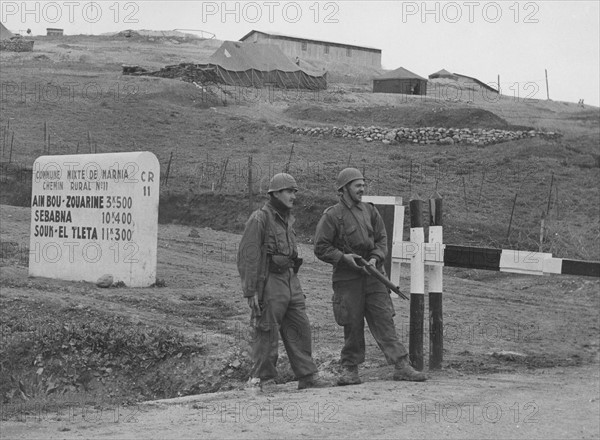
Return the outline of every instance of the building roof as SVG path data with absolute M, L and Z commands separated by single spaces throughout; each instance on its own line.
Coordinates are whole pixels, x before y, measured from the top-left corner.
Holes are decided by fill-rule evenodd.
M 452 73 L 444 69 L 442 69 L 438 71 L 429 75 L 430 80 L 431 79 L 441 77 L 452 77 L 456 76 Z
M 399 79 L 415 79 L 426 80 L 426 79 L 402 67 L 400 67 L 392 71 L 377 77 L 373 78 L 373 80 Z
M 496 93 L 499 93 L 499 91 L 477 79 L 473 77 L 468 76 L 456 73 L 452 74 L 459 78 L 465 78 L 475 82 L 476 83 L 480 85 L 480 86 L 489 90 Z
M 310 39 L 303 37 L 299 37 L 287 35 L 271 32 L 264 32 L 256 30 L 252 30 L 241 38 L 239 41 L 244 41 L 255 32 L 261 34 L 278 39 L 285 40 L 301 42 L 308 42 L 339 47 L 356 49 L 366 51 L 381 53 L 381 49 L 373 48 L 364 46 L 360 46 L 342 43 L 331 42 L 327 41 Z

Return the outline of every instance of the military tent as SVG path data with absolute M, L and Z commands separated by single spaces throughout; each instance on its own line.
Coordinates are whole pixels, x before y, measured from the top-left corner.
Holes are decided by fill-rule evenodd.
M 427 77 L 430 79 L 445 78 L 456 80 L 459 78 L 454 74 L 444 69 L 441 69 L 441 70 L 431 74 Z
M 387 73 L 373 79 L 373 93 L 396 93 L 414 95 L 427 95 L 427 79 L 421 77 L 413 73 L 402 67 L 399 68 Z
M 1 24 L 0 22 L 0 40 L 5 40 L 10 39 L 14 37 L 14 34 L 7 29 L 2 22 Z
M 201 64 L 197 67 L 214 69 L 218 78 L 225 84 L 229 85 L 249 87 L 261 87 L 271 84 L 281 88 L 304 89 L 316 90 L 327 88 L 326 73 L 314 73 L 301 68 L 293 62 L 282 52 L 280 48 L 274 45 L 225 41 L 207 61 L 206 64 Z

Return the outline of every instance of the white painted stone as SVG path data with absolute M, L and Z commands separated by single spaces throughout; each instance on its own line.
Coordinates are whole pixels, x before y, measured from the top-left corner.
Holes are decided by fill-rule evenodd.
M 32 205 L 29 268 L 29 275 L 67 280 L 95 282 L 104 274 L 112 274 L 115 283 L 121 282 L 130 287 L 145 287 L 155 283 L 156 277 L 158 210 L 159 199 L 160 167 L 156 156 L 149 152 L 134 152 L 85 155 L 41 156 L 34 162 L 32 184 Z

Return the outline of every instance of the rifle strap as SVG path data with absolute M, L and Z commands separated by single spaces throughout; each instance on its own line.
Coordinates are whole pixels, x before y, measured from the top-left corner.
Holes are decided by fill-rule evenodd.
M 345 225 L 343 219 L 343 215 L 340 211 L 338 214 L 338 220 L 340 231 L 340 238 L 342 242 L 344 247 L 351 251 L 352 253 L 356 253 L 352 249 L 348 243 L 346 238 L 347 238 L 345 229 Z M 338 202 L 343 205 L 345 209 L 347 209 L 350 213 L 356 222 L 358 227 L 360 227 L 360 222 L 350 208 L 346 204 L 342 199 Z M 372 210 L 370 216 L 371 224 L 373 231 L 375 231 L 374 216 L 374 210 Z M 343 249 L 342 252 L 346 252 Z

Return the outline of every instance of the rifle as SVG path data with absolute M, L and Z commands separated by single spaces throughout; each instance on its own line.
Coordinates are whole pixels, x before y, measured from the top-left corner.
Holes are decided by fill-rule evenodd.
M 354 259 L 357 260 L 357 264 L 365 269 L 369 275 L 375 278 L 381 282 L 387 287 L 399 296 L 406 300 L 410 300 L 404 293 L 400 291 L 399 286 L 394 285 L 388 278 L 375 267 L 369 264 L 364 258 L 359 256 L 359 258 Z M 358 255 L 346 244 L 344 247 L 344 251 L 353 254 Z

